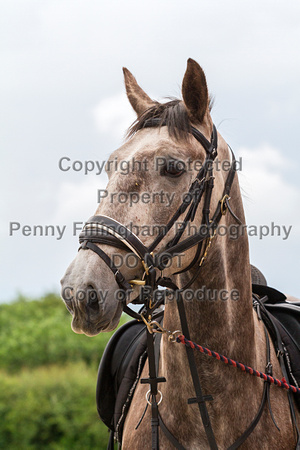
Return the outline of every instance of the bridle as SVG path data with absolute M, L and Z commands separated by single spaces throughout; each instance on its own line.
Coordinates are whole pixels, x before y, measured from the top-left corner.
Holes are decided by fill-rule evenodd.
M 189 190 L 181 204 L 169 221 L 159 233 L 149 247 L 146 247 L 140 239 L 126 227 L 114 219 L 104 215 L 94 216 L 87 221 L 79 237 L 80 249 L 89 249 L 95 252 L 108 266 L 112 271 L 120 288 L 128 291 L 134 285 L 146 285 L 154 289 L 157 285 L 156 269 L 162 272 L 170 263 L 174 255 L 181 253 L 197 245 L 197 250 L 194 258 L 186 268 L 175 273 L 177 274 L 188 271 L 198 263 L 198 267 L 193 277 L 182 290 L 190 286 L 197 277 L 204 260 L 199 260 L 204 241 L 208 241 L 206 247 L 210 245 L 222 216 L 228 209 L 237 221 L 241 223 L 231 210 L 229 203 L 229 196 L 236 170 L 236 161 L 231 148 L 232 161 L 224 187 L 222 196 L 213 215 L 210 220 L 210 206 L 212 193 L 214 186 L 213 163 L 217 155 L 218 138 L 216 128 L 213 124 L 213 128 L 210 141 L 198 130 L 192 126 L 190 132 L 206 151 L 206 158 L 196 177 L 190 186 Z M 134 253 L 140 260 L 144 268 L 143 280 L 132 280 L 126 281 L 124 277 L 114 264 L 110 257 L 95 244 L 105 244 Z M 188 223 L 193 221 L 203 195 L 204 195 L 204 204 L 202 214 L 202 225 L 197 233 L 180 241 Z M 156 248 L 177 221 L 186 211 L 185 217 L 174 237 L 168 242 L 163 250 L 154 254 Z M 160 118 L 153 118 L 146 121 L 143 128 L 164 126 Z M 135 313 L 126 307 L 126 301 L 124 301 L 124 310 L 132 316 L 136 317 Z M 135 299 L 135 303 L 145 304 L 144 298 Z M 158 305 L 154 304 L 151 309 L 156 309 Z

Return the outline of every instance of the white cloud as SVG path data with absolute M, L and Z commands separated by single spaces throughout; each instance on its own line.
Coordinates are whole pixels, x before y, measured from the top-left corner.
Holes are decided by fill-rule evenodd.
M 57 197 L 57 208 L 53 219 L 53 223 L 67 224 L 79 220 L 86 220 L 95 213 L 97 206 L 97 195 L 98 189 L 105 189 L 107 182 L 104 177 L 99 177 L 97 178 L 87 179 L 80 183 L 68 182 L 63 182 L 60 187 Z
M 252 148 L 240 148 L 237 154 L 243 158 L 243 165 L 242 170 L 239 174 L 239 180 L 241 185 L 247 225 L 256 225 L 258 230 L 260 226 L 265 226 L 272 230 L 272 222 L 280 227 L 280 236 L 277 230 L 272 234 L 265 236 L 261 239 L 257 236 L 249 237 L 250 249 L 250 261 L 260 269 L 266 277 L 268 284 L 284 292 L 299 296 L 299 288 L 295 276 L 299 266 L 299 255 L 300 219 L 298 208 L 300 201 L 300 190 L 296 178 L 290 176 L 294 169 L 292 160 L 288 159 L 280 150 L 267 144 L 265 144 Z M 282 226 L 287 230 L 292 226 L 288 239 Z
M 205 68 L 209 87 L 216 96 L 214 114 L 219 113 L 220 121 L 227 117 L 237 118 L 235 126 L 227 122 L 227 131 L 236 143 L 247 142 L 247 132 L 251 133 L 251 142 L 259 142 L 269 132 L 284 144 L 297 163 L 299 159 L 295 138 L 299 105 L 299 82 L 300 64 L 298 44 L 300 34 L 299 21 L 300 3 L 290 0 L 281 3 L 263 0 L 193 2 L 194 15 L 177 0 L 145 4 L 136 0 L 118 3 L 118 14 L 115 14 L 115 3 L 92 0 L 88 2 L 67 0 L 42 2 L 13 0 L 2 4 L 3 13 L 0 17 L 3 65 L 6 69 L 1 75 L 4 150 L 7 156 L 3 163 L 2 190 L 6 195 L 5 214 L 1 224 L 7 230 L 5 216 L 31 224 L 48 222 L 51 214 L 55 223 L 85 219 L 94 213 L 97 206 L 96 190 L 105 186 L 104 177 L 76 182 L 62 182 L 55 159 L 67 154 L 77 160 L 88 142 L 97 153 L 97 158 L 105 160 L 112 135 L 118 143 L 135 116 L 125 94 L 115 93 L 122 90 L 122 66 L 126 64 L 146 89 L 164 95 L 178 95 L 187 57 L 195 58 Z M 280 151 L 268 146 L 241 149 L 245 164 L 239 178 L 250 199 L 244 198 L 248 223 L 277 222 L 299 224 L 299 178 L 288 160 Z M 17 284 L 16 271 L 23 275 L 21 287 L 28 290 L 34 285 L 41 289 L 56 278 L 46 269 L 44 279 L 36 275 L 45 254 L 45 243 L 33 238 L 28 245 L 25 238 L 7 240 L 6 233 L 3 238 L 3 277 L 7 292 L 14 292 Z M 286 283 L 298 290 L 299 247 L 293 235 L 284 243 L 282 249 L 289 260 Z M 58 254 L 66 255 L 67 239 L 58 253 L 49 241 L 49 268 L 57 266 Z M 276 272 L 278 257 L 264 263 Z M 92 118 L 101 135 L 94 137 L 91 125 Z M 260 253 L 273 252 L 271 241 Z M 212 16 L 214 21 L 214 33 L 210 33 Z M 293 173 L 292 181 L 286 174 L 286 169 Z M 207 19 L 199 26 L 199 17 Z M 35 251 L 40 257 L 31 257 Z
M 123 137 L 125 132 L 131 124 L 136 119 L 136 115 L 131 107 L 127 98 L 126 94 L 123 92 L 104 99 L 99 102 L 92 110 L 93 118 L 97 129 L 102 133 L 112 134 L 116 137 L 120 139 Z
M 276 168 L 289 167 L 292 165 L 291 161 L 282 154 L 279 149 L 275 148 L 268 144 L 265 143 L 255 148 L 251 149 L 244 147 L 240 147 L 239 153 L 252 168 L 255 166 L 260 165 L 264 168 L 270 169 Z
M 243 147 L 237 152 L 241 156 L 243 163 L 242 170 L 239 175 L 240 182 L 244 196 L 244 205 L 246 212 L 246 216 L 248 224 L 266 224 L 272 221 L 286 225 L 292 225 L 299 226 L 299 216 L 294 206 L 300 204 L 300 191 L 285 175 L 285 170 L 291 168 L 293 163 L 278 149 L 266 144 L 251 149 Z

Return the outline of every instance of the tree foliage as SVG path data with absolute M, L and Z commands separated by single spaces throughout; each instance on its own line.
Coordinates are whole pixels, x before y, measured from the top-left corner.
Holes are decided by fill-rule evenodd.
M 106 449 L 108 434 L 106 427 L 101 423 L 96 411 L 95 394 L 98 364 L 111 333 L 107 333 L 91 338 L 73 333 L 70 327 L 70 316 L 58 295 L 50 294 L 39 300 L 30 300 L 20 296 L 13 304 L 0 304 L 0 448 L 11 449 L 95 449 Z

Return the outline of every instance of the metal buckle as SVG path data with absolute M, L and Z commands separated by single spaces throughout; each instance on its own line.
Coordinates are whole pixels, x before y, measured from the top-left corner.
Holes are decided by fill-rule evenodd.
M 176 342 L 176 334 L 182 334 L 182 330 L 176 330 L 172 332 L 173 331 L 168 330 L 162 326 L 156 321 L 155 320 L 151 321 L 147 321 L 147 320 L 142 313 L 141 317 L 143 321 L 146 325 L 149 333 L 151 334 L 158 333 L 163 334 L 167 334 L 168 336 L 168 340 L 171 342 Z
M 146 282 L 145 280 L 133 279 L 134 280 L 129 280 L 129 284 L 134 285 L 143 286 L 147 283 Z
M 280 349 L 279 348 L 276 354 L 277 358 L 281 357 L 279 356 L 284 356 L 284 352 Z
M 228 194 L 225 194 L 223 198 L 220 200 L 221 206 L 221 214 L 224 215 L 226 214 L 227 210 L 227 206 L 225 202 L 230 200 L 230 198 Z
M 271 363 L 272 362 L 268 362 L 265 369 L 267 374 L 270 375 L 272 375 L 273 371 L 273 367 Z
M 199 266 L 202 266 L 207 256 L 209 250 L 211 246 L 213 240 L 216 234 L 216 230 L 215 229 L 212 235 L 208 238 L 207 244 L 205 248 L 204 253 L 200 261 Z
M 151 391 L 152 390 L 148 390 L 146 394 L 146 400 L 147 402 L 151 407 L 152 403 L 152 401 L 151 403 L 148 397 Z M 158 402 L 157 401 L 157 406 L 160 405 L 161 402 L 163 398 L 162 392 L 159 390 L 156 391 L 160 394 L 160 398 Z

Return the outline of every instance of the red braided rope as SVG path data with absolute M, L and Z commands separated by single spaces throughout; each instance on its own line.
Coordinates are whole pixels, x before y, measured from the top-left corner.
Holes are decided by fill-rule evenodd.
M 215 358 L 223 362 L 239 369 L 244 372 L 260 378 L 270 383 L 287 390 L 291 391 L 291 392 L 300 394 L 300 390 L 298 387 L 288 384 L 285 378 L 281 380 L 274 378 L 273 377 L 236 361 L 226 357 L 216 352 L 212 351 L 205 347 L 203 347 L 187 339 L 183 335 L 179 335 L 176 339 L 176 342 L 181 343 L 193 349 L 195 349 L 202 353 L 206 354 Z

